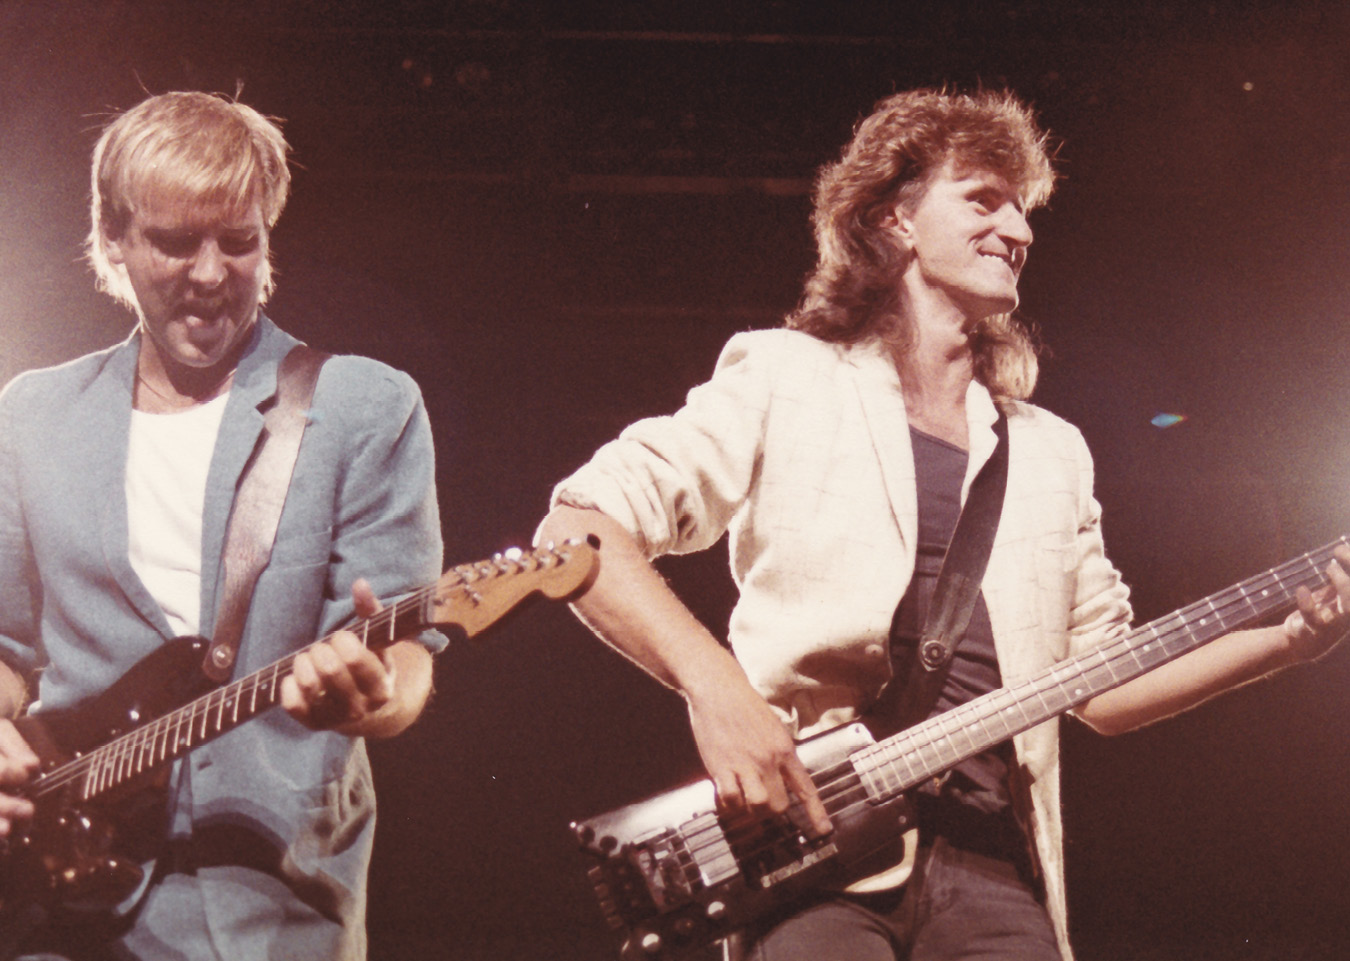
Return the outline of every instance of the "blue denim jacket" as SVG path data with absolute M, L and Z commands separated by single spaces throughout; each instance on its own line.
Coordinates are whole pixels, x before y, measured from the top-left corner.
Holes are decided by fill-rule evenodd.
M 139 335 L 115 347 L 14 379 L 0 397 L 0 659 L 23 672 L 39 671 L 36 694 L 42 709 L 66 707 L 96 695 L 171 636 L 170 625 L 128 562 L 125 462 Z M 170 833 L 181 840 L 218 825 L 243 830 L 275 847 L 280 867 L 272 875 L 233 865 L 206 867 L 150 887 L 126 943 L 147 956 L 182 957 L 169 948 L 196 944 L 189 957 L 362 958 L 365 953 L 365 886 L 374 826 L 374 799 L 364 742 L 334 733 L 312 733 L 275 709 L 192 752 L 173 772 Z M 343 356 L 330 358 L 321 375 L 270 561 L 257 583 L 235 667 L 236 677 L 254 672 L 333 630 L 352 615 L 351 582 L 364 575 L 380 597 L 394 596 L 433 581 L 440 572 L 441 544 L 430 430 L 420 393 L 409 377 L 371 359 Z M 221 578 L 220 555 L 236 484 L 262 429 L 261 407 L 275 394 L 278 361 L 298 342 L 261 316 L 236 373 L 209 471 L 203 517 L 202 634 L 211 636 Z M 423 642 L 438 650 L 445 639 L 429 632 Z

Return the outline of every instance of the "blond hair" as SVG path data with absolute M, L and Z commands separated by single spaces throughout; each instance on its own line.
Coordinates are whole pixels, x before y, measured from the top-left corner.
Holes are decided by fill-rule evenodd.
M 86 244 L 87 256 L 96 274 L 96 286 L 135 310 L 135 297 L 125 270 L 109 262 L 107 240 L 123 236 L 137 210 L 152 196 L 239 210 L 258 202 L 268 232 L 274 227 L 288 198 L 290 179 L 287 157 L 289 149 L 276 121 L 225 95 L 196 92 L 172 92 L 150 97 L 116 118 L 105 128 L 94 149 L 91 179 L 91 228 Z M 270 253 L 264 264 L 263 298 L 273 289 Z
M 971 95 L 926 89 L 897 94 L 881 101 L 871 115 L 861 122 L 839 160 L 822 168 L 816 184 L 813 220 L 819 261 L 808 279 L 798 308 L 787 318 L 786 325 L 832 342 L 853 343 L 883 335 L 902 344 L 912 341 L 913 332 L 900 310 L 898 280 L 910 255 L 894 239 L 885 224 L 896 207 L 917 204 L 930 180 L 950 160 L 960 169 L 992 172 L 1012 183 L 1026 211 L 1046 203 L 1055 180 L 1046 133 L 1038 126 L 1030 109 L 1011 93 L 981 91 Z M 983 319 L 971 336 L 976 378 L 997 396 L 1021 399 L 1031 395 L 1037 376 L 1036 349 L 1026 329 L 1008 314 Z

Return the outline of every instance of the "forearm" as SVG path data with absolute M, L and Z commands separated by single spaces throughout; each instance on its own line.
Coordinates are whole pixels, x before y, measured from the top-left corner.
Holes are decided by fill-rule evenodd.
M 814 833 L 827 833 L 831 822 L 780 718 L 750 683 L 739 663 L 673 594 L 623 527 L 601 512 L 561 506 L 552 511 L 540 529 L 540 541 L 556 543 L 594 533 L 601 540 L 600 569 L 594 584 L 572 606 L 594 632 L 653 676 L 681 693 L 688 703 L 693 735 L 724 811 L 786 812 L 791 795 L 802 800 Z
M 538 541 L 557 543 L 594 534 L 601 542 L 599 573 L 591 587 L 571 605 L 579 618 L 601 638 L 661 682 L 690 697 L 728 683 L 749 685 L 738 662 L 678 599 L 623 527 L 600 511 L 560 505 L 551 512 L 540 527 Z
M 1335 559 L 1326 569 L 1327 583 L 1315 591 L 1300 587 L 1297 592 L 1298 610 L 1279 626 L 1232 632 L 1116 689 L 1097 696 L 1078 709 L 1078 715 L 1099 732 L 1113 734 L 1128 731 L 1187 710 L 1224 691 L 1237 687 L 1292 665 L 1316 659 L 1336 645 L 1350 629 L 1350 548 L 1343 546 L 1335 550 Z
M 1118 734 L 1139 728 L 1190 709 L 1224 692 L 1277 672 L 1298 662 L 1284 625 L 1236 632 L 1217 639 L 1120 687 L 1099 695 L 1079 708 L 1076 714 L 1097 731 L 1104 734 Z

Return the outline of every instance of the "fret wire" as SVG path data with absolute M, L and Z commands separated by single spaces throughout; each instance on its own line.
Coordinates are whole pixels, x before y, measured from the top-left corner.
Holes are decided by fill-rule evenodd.
M 113 787 L 125 780 L 130 767 L 130 746 L 125 740 L 120 742 L 114 753 L 115 762 L 109 774 L 109 787 Z
M 139 774 L 146 769 L 145 759 L 146 743 L 144 734 L 142 733 L 136 739 L 133 746 L 132 755 L 132 765 L 135 774 Z
M 1163 658 L 1152 656 L 1147 660 L 1162 663 L 1230 629 L 1228 616 L 1220 608 L 1219 600 L 1225 608 L 1233 603 L 1245 604 L 1257 617 L 1288 603 L 1292 594 L 1277 569 L 1232 589 L 1191 605 L 1180 612 L 1143 626 L 1117 642 L 1089 654 L 1101 658 L 1104 663 L 1096 668 L 1084 667 L 1082 674 L 1104 667 L 1114 681 L 1124 682 L 1116 672 L 1114 661 L 1125 656 L 1134 659 L 1140 669 L 1124 676 L 1127 680 L 1157 665 L 1148 665 L 1142 655 L 1162 650 Z M 1060 675 L 1061 665 L 1071 661 L 1051 666 L 1040 678 L 1034 680 L 1027 696 L 1036 698 L 1047 712 L 1044 721 L 1062 712 L 1047 702 L 1047 695 L 1057 688 L 1062 696 L 1067 680 Z M 983 706 L 989 709 L 989 716 L 1001 716 L 1016 708 L 1022 715 L 1022 723 L 1033 727 L 1035 722 L 1025 709 L 1025 700 L 1010 692 L 1002 695 L 1010 703 L 1000 708 L 993 698 Z M 1257 605 L 1250 595 L 1250 588 L 1258 586 L 1272 578 L 1281 589 L 1280 596 L 1266 608 Z M 903 752 L 889 761 L 893 770 L 902 761 L 910 767 L 910 757 Z M 930 735 L 951 745 L 949 733 L 938 724 L 939 735 Z M 1218 630 L 1209 623 L 1210 618 L 1199 615 L 1207 607 L 1218 621 Z M 1317 572 L 1320 563 L 1311 562 L 1310 577 L 1320 584 L 1321 579 Z M 1197 634 L 1193 620 L 1201 620 L 1206 630 Z M 1262 587 L 1262 598 L 1269 600 L 1271 593 L 1269 587 Z M 920 744 L 910 752 L 922 753 L 927 745 Z M 1065 698 L 1065 707 L 1071 706 L 1075 698 Z M 925 731 L 925 725 L 919 725 L 910 732 Z M 1012 729 L 1004 719 L 1004 735 Z M 911 776 L 910 784 L 920 783 L 924 778 L 914 780 Z M 1293 561 L 1283 567 L 1296 566 L 1300 561 Z M 991 731 L 989 744 L 997 743 Z M 977 705 L 981 699 L 976 699 L 967 705 Z M 1223 600 L 1231 593 L 1233 600 Z M 1082 697 L 1081 688 L 1075 697 Z M 1087 685 L 1095 692 L 1095 685 Z M 1245 618 L 1236 623 L 1248 622 Z
M 223 722 L 225 706 L 225 699 L 223 692 L 219 695 L 213 695 L 215 698 L 215 714 L 214 729 L 212 733 L 219 733 L 223 728 Z
M 101 790 L 108 790 L 115 782 L 117 768 L 120 761 L 120 743 L 109 751 L 105 760 L 101 781 Z
M 107 790 L 118 760 L 118 746 L 116 742 L 106 754 L 101 772 L 99 785 L 100 791 Z
M 88 799 L 157 764 L 179 756 L 198 744 L 280 701 L 280 680 L 289 673 L 294 659 L 293 654 L 244 679 L 195 700 L 54 769 L 34 782 L 34 796 L 79 782 L 81 797 Z M 424 603 L 427 616 L 441 591 L 509 573 L 558 566 L 567 559 L 554 549 L 538 549 L 523 557 L 494 564 L 462 565 L 447 572 L 436 583 L 424 586 L 355 626 L 368 635 L 372 621 L 377 628 L 387 625 L 391 643 L 401 633 L 398 624 L 403 611 L 413 615 L 409 631 L 427 622 L 430 616 L 417 617 L 416 605 Z M 214 711 L 215 731 L 210 730 Z

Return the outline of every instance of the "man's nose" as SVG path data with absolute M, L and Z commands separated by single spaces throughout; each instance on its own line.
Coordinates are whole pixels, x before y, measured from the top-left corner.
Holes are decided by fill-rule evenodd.
M 1003 220 L 1000 226 L 1000 233 L 1008 242 L 1023 247 L 1027 247 L 1033 242 L 1034 236 L 1027 219 L 1024 213 L 1011 204 L 1006 204 L 1004 210 Z
M 193 261 L 189 277 L 193 284 L 205 288 L 213 288 L 221 284 L 226 276 L 225 258 L 217 243 L 213 240 L 207 239 L 200 246 Z

